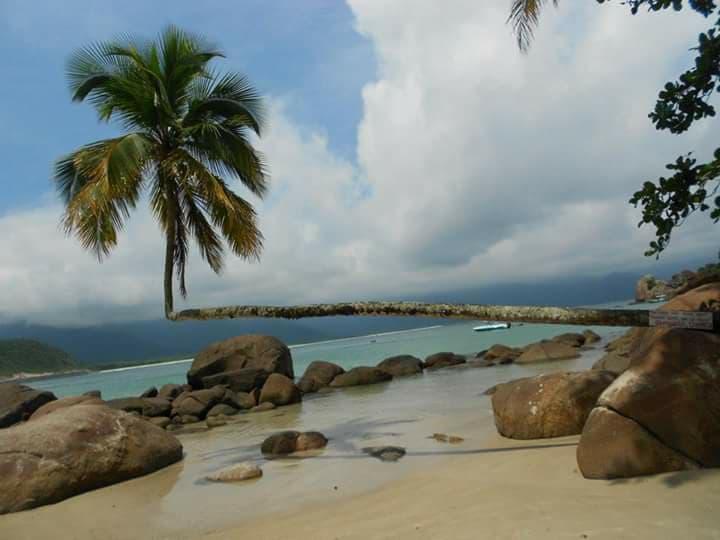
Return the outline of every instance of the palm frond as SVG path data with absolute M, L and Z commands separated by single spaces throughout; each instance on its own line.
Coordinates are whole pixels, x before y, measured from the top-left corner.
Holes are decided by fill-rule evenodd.
M 56 165 L 55 176 L 58 189 L 66 204 L 63 222 L 66 232 L 78 236 L 84 248 L 93 250 L 99 258 L 107 255 L 117 242 L 117 236 L 130 212 L 136 206 L 142 186 L 144 169 L 152 159 L 153 143 L 142 134 L 132 133 L 122 137 L 97 142 L 86 146 L 68 156 L 61 158 Z
M 541 11 L 548 0 L 513 0 L 510 14 L 507 21 L 511 26 L 516 37 L 519 49 L 523 52 L 527 52 L 533 39 L 535 29 L 537 28 Z M 552 0 L 554 6 L 558 6 L 558 0 Z

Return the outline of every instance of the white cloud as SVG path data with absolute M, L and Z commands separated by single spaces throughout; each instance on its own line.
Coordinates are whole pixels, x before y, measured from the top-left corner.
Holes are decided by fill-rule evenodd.
M 662 173 L 663 164 L 691 148 L 707 154 L 718 128 L 708 123 L 682 138 L 655 132 L 647 117 L 659 87 L 687 64 L 687 49 L 706 22 L 687 13 L 631 17 L 623 6 L 564 3 L 559 11 L 548 9 L 529 57 L 519 55 L 505 21 L 509 2 L 410 0 L 349 0 L 359 30 L 372 41 L 378 62 L 378 78 L 363 89 L 364 115 L 358 131 L 357 165 L 332 154 L 324 135 L 302 129 L 290 120 L 281 100 L 273 103 L 270 132 L 261 144 L 271 163 L 272 195 L 258 207 L 266 240 L 262 263 L 252 264 L 230 258 L 222 278 L 215 277 L 196 256 L 188 273 L 189 305 L 222 305 L 234 303 L 282 303 L 408 295 L 507 281 L 528 281 L 575 273 L 593 274 L 630 269 L 647 263 L 641 256 L 652 231 L 636 229 L 638 214 L 625 202 L 642 181 Z M 161 234 L 144 208 L 132 218 L 116 252 L 102 266 L 58 231 L 59 206 L 52 205 L 0 216 L 0 288 L 3 292 L 0 314 L 54 322 L 91 322 L 97 319 L 97 306 L 111 306 L 101 317 L 159 316 L 161 310 Z M 669 254 L 677 259 L 715 252 L 715 232 L 705 216 L 683 228 Z

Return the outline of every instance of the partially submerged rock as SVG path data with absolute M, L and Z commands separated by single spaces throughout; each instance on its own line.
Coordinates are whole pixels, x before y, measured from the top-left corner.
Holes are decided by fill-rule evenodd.
M 516 364 L 524 364 L 545 362 L 571 359 L 578 358 L 580 355 L 577 348 L 561 342 L 551 341 L 543 341 L 538 343 L 532 344 L 525 348 L 521 355 L 515 361 Z
M 37 419 L 0 432 L 0 514 L 19 511 L 60 501 L 74 495 L 150 473 L 182 459 L 182 445 L 174 436 L 142 419 L 104 406 L 88 405 L 77 405 L 60 410 Z
M 583 346 L 586 342 L 586 338 L 584 334 L 576 333 L 565 333 L 553 337 L 551 340 L 552 341 L 565 344 L 574 347 L 578 348 Z
M 500 344 L 495 344 L 482 354 L 482 359 L 492 365 L 513 363 L 517 357 L 523 352 L 519 349 Z
M 269 457 L 286 455 L 303 451 L 322 449 L 327 445 L 328 440 L 321 432 L 312 432 L 284 431 L 273 435 L 265 439 L 261 446 L 261 451 L 264 455 Z
M 303 393 L 311 393 L 316 392 L 325 387 L 329 386 L 333 379 L 339 375 L 346 372 L 343 368 L 334 363 L 323 361 L 313 361 L 307 368 L 298 384 L 298 386 Z
M 236 482 L 259 478 L 261 477 L 263 473 L 261 468 L 256 464 L 249 462 L 243 462 L 221 470 L 206 476 L 206 480 L 213 482 Z
M 399 377 L 420 374 L 423 372 L 423 363 L 419 358 L 409 355 L 400 355 L 387 358 L 380 362 L 377 367 L 394 377 Z
M 534 439 L 567 436 L 581 433 L 586 420 L 601 393 L 612 383 L 615 377 L 613 373 L 591 370 L 583 372 L 554 373 L 521 379 L 498 385 L 492 396 L 492 403 L 496 427 L 501 435 L 515 439 Z
M 289 378 L 294 379 L 293 365 L 290 351 L 286 345 L 274 337 L 257 335 L 243 335 L 212 344 L 196 356 L 187 375 L 188 381 L 194 388 L 202 388 L 207 386 L 203 382 L 203 378 L 227 372 L 233 372 L 248 368 L 263 370 L 266 374 L 279 373 Z M 238 387 L 237 390 L 248 391 Z
M 425 359 L 424 364 L 425 369 L 430 370 L 434 370 L 459 365 L 467 362 L 467 357 L 450 352 L 440 352 L 430 355 Z
M 24 385 L 12 383 L 2 383 L 0 386 L 0 428 L 5 428 L 22 421 L 26 420 L 38 409 L 42 406 L 57 399 L 51 392 L 36 390 Z
M 583 335 L 585 338 L 585 345 L 590 345 L 599 341 L 602 339 L 601 336 L 592 330 L 588 329 L 587 329 L 583 331 Z
M 330 386 L 335 388 L 374 384 L 388 381 L 392 379 L 392 375 L 376 367 L 362 367 L 356 367 L 346 372 L 335 377 L 331 383 Z
M 292 380 L 285 376 L 277 373 L 270 375 L 264 385 L 260 394 L 259 403 L 271 402 L 277 406 L 281 406 L 299 403 L 302 399 L 302 393 Z
M 363 452 L 382 461 L 389 462 L 395 462 L 402 458 L 406 454 L 406 450 L 404 448 L 395 446 L 377 446 L 373 447 L 367 447 L 362 449 Z

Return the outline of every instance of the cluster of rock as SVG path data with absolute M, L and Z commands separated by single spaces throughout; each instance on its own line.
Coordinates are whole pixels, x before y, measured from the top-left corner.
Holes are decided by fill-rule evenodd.
M 706 284 L 717 282 L 720 278 L 720 264 L 716 263 L 711 263 L 697 269 L 697 271 L 685 270 L 673 275 L 670 280 L 665 280 L 659 279 L 650 274 L 645 275 L 640 278 L 636 284 L 635 293 L 635 302 L 642 302 L 651 301 L 660 298 L 671 299 L 676 296 L 682 294 Z
M 580 472 L 587 478 L 607 478 L 629 477 L 705 467 L 720 467 L 720 335 L 701 331 L 666 328 L 636 328 L 608 345 L 608 353 L 590 371 L 575 373 L 558 373 L 513 381 L 497 386 L 491 398 L 497 427 L 501 435 L 521 439 L 552 437 L 581 434 L 577 455 Z M 699 287 L 675 298 L 660 309 L 701 311 L 720 309 L 720 281 Z

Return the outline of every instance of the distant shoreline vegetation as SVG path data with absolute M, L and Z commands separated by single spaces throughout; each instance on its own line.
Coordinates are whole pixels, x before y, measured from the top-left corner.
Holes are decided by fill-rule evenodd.
M 78 365 L 74 359 L 66 352 L 58 348 L 36 340 L 28 339 L 2 339 L 0 343 L 0 377 L 4 378 L 15 377 L 19 374 L 36 375 L 81 370 L 83 366 Z

